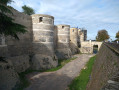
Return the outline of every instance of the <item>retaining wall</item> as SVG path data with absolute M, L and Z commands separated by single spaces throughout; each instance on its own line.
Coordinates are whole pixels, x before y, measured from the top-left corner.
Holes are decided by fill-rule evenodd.
M 112 44 L 104 43 L 101 47 L 96 57 L 96 60 L 94 64 L 90 80 L 87 87 L 87 90 L 102 90 L 100 89 L 105 90 L 119 90 L 119 73 L 118 75 L 119 71 L 119 53 L 116 51 L 119 51 L 119 43 L 116 48 L 114 45 L 115 44 Z

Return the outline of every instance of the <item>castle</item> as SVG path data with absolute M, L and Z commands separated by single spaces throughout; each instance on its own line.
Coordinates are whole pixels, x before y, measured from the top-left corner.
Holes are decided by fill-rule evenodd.
M 37 70 L 47 69 L 55 67 L 58 65 L 58 60 L 63 59 L 71 58 L 72 56 L 73 55 L 81 52 L 82 53 L 93 53 L 93 48 L 95 45 L 98 46 L 98 50 L 103 42 L 90 41 L 92 40 L 87 41 L 87 30 L 84 30 L 76 28 L 70 28 L 70 25 L 63 25 L 65 24 L 58 25 L 54 25 L 54 17 L 49 15 L 35 14 L 31 16 L 29 16 L 23 13 L 21 13 L 15 10 L 11 10 L 13 11 L 13 16 L 10 16 L 15 19 L 15 22 L 21 24 L 25 26 L 28 32 L 24 34 L 19 34 L 19 36 L 20 40 L 18 41 L 11 37 L 7 37 L 1 36 L 0 43 L 0 57 L 6 57 L 6 61 L 9 62 L 5 64 L 3 63 L 4 62 L 0 63 L 1 68 L 0 73 L 4 73 L 0 77 L 2 77 L 2 80 L 8 79 L 9 81 L 0 82 L 0 87 L 0 89 L 4 90 L 7 88 L 7 90 L 11 90 L 9 89 L 8 88 L 13 88 L 16 84 L 16 83 L 20 82 L 18 76 L 19 78 L 18 73 L 19 73 L 23 72 L 30 68 L 30 69 Z M 4 85 L 9 85 L 9 86 L 2 88 L 1 87 L 6 86 Z M 5 73 L 9 73 L 8 75 L 4 75 Z

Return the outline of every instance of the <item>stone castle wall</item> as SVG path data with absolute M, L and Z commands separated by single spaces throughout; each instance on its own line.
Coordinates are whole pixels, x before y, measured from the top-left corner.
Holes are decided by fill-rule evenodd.
M 72 53 L 72 54 L 76 54 L 79 53 L 79 48 L 78 50 L 79 46 L 78 43 L 79 45 L 78 41 L 79 37 L 78 36 L 78 28 L 70 28 L 70 46 Z
M 66 59 L 71 57 L 70 43 L 70 26 L 68 25 L 57 25 L 57 43 L 56 50 L 56 54 L 59 59 Z
M 54 67 L 55 67 L 59 64 L 58 63 L 57 59 L 55 55 L 55 51 L 54 48 L 55 50 L 54 35 L 54 18 L 53 16 L 38 14 L 34 14 L 33 16 L 32 14 L 33 26 L 33 51 L 34 55 L 32 61 L 32 68 L 35 69 L 39 70 L 40 69 L 48 69 Z
M 81 42 L 81 46 L 80 51 L 83 53 L 93 53 L 93 46 L 96 45 L 98 46 L 98 52 L 102 44 L 102 42 L 93 41 L 89 40 L 90 41 L 85 41 Z
M 118 43 L 115 47 L 113 44 L 111 45 L 107 43 L 103 43 L 97 55 L 96 56 L 96 60 L 93 67 L 91 76 L 86 90 L 93 90 L 91 89 L 96 90 L 118 90 L 119 88 L 119 52 L 118 45 L 119 47 Z
M 6 62 L 1 62 L 0 60 L 0 90 L 16 90 L 15 87 L 16 86 L 20 83 L 19 77 L 17 73 L 16 73 L 12 64 L 10 61 Z
M 78 28 L 70 28 L 70 42 L 74 43 L 76 47 L 77 45 L 78 47 L 78 42 L 77 44 L 78 40 Z
M 32 51 L 32 38 L 33 34 L 32 29 L 32 18 L 29 16 L 23 13 L 21 13 L 15 10 L 12 10 L 13 14 L 11 17 L 15 20 L 16 23 L 23 25 L 26 27 L 27 33 L 23 34 L 20 34 L 18 35 L 20 40 L 15 40 L 14 38 L 10 37 L 6 37 L 6 43 L 8 50 L 8 52 L 10 59 L 13 63 L 13 65 L 14 65 L 17 72 L 22 72 L 29 68 L 30 64 L 29 66 L 29 56 Z
M 34 37 L 33 41 L 33 45 L 34 51 L 33 49 L 34 53 L 47 55 L 49 56 L 53 56 L 54 52 L 54 17 L 43 15 L 37 14 L 39 15 L 34 14 L 36 15 L 32 15 L 33 23 L 33 39 Z M 41 18 L 41 22 L 40 20 Z
M 17 86 L 20 82 L 19 78 L 18 73 L 23 72 L 29 68 L 30 67 L 29 60 L 29 56 L 32 51 L 32 34 L 33 36 L 32 29 L 32 18 L 29 16 L 25 14 L 19 12 L 15 10 L 12 10 L 13 14 L 13 15 L 9 17 L 12 17 L 15 21 L 15 22 L 25 26 L 27 31 L 28 32 L 24 34 L 20 34 L 18 35 L 20 39 L 21 40 L 16 40 L 13 38 L 9 36 L 10 37 L 5 37 L 5 43 L 0 45 L 0 57 L 6 57 L 6 61 L 0 61 L 0 90 L 11 90 Z
M 58 35 L 58 29 L 56 28 L 58 28 L 55 24 L 54 29 L 54 48 L 56 51 L 57 47 L 58 37 L 57 33 Z
M 54 23 L 54 17 L 49 15 L 35 14 L 31 16 L 19 12 L 15 10 L 12 10 L 13 14 L 11 17 L 15 20 L 15 22 L 25 26 L 27 31 L 27 33 L 18 35 L 20 39 L 21 40 L 17 40 L 9 36 L 10 37 L 4 37 L 3 35 L 1 39 L 0 37 L 0 57 L 6 57 L 6 62 L 0 61 L 0 69 L 2 74 L 0 75 L 0 79 L 1 78 L 5 79 L 4 82 L 0 81 L 0 83 L 4 83 L 2 84 L 0 84 L 0 90 L 1 88 L 4 90 L 10 90 L 14 87 L 19 83 L 19 78 L 18 73 L 24 72 L 25 71 L 29 69 L 29 68 L 35 70 L 40 70 L 49 69 L 58 65 L 58 59 L 67 59 L 72 57 L 72 54 L 74 54 L 78 53 L 78 43 L 76 42 L 79 42 L 78 34 L 78 30 L 75 28 L 74 32 L 71 32 L 70 25 L 59 25 L 55 26 Z M 9 81 L 6 79 L 4 78 L 8 78 L 10 80 Z M 11 73 L 8 75 L 6 75 L 6 73 Z M 7 87 L 3 89 L 2 87 Z M 7 85 L 4 84 L 7 83 Z M 9 86 L 9 87 L 7 86 L 8 84 Z
M 30 64 L 29 66 L 29 55 L 32 51 L 32 34 L 33 36 L 32 29 L 32 18 L 29 16 L 25 14 L 19 12 L 15 10 L 12 10 L 13 14 L 13 15 L 9 17 L 11 17 L 19 24 L 23 25 L 27 28 L 25 28 L 27 31 L 28 32 L 24 34 L 20 34 L 18 35 L 20 40 L 16 40 L 13 38 L 9 36 L 7 37 L 5 37 L 5 45 L 0 45 L 0 50 L 3 52 L 0 52 L 0 56 L 5 57 L 6 57 L 13 62 L 14 67 L 17 67 L 14 69 L 18 72 L 22 72 L 29 68 Z

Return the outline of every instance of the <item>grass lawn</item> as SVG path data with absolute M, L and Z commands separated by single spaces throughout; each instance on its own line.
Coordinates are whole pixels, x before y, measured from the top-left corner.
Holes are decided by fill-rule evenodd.
M 78 57 L 75 57 L 70 59 L 64 60 L 58 60 L 58 66 L 54 68 L 52 68 L 48 70 L 28 70 L 19 74 L 20 80 L 21 80 L 21 84 L 19 88 L 16 90 L 22 90 L 30 85 L 30 82 L 27 80 L 26 75 L 27 74 L 34 72 L 47 72 L 56 71 L 63 67 L 63 66 L 69 62 L 71 62 L 71 61 L 76 59 Z
M 75 78 L 69 86 L 69 90 L 86 90 L 86 87 L 88 82 L 90 78 L 91 70 L 92 72 L 92 67 L 96 58 L 96 56 L 92 56 L 94 57 L 91 57 L 89 61 L 87 63 L 85 67 L 87 68 L 83 69 L 82 69 L 79 76 Z

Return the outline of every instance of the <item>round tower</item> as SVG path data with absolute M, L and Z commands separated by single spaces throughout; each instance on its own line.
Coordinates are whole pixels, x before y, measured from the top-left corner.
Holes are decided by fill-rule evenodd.
M 56 48 L 54 48 L 56 51 L 57 47 L 58 35 L 57 34 L 58 30 L 57 32 L 57 26 L 55 24 L 54 29 L 54 46 Z
M 79 40 L 78 33 L 78 28 L 70 28 L 70 46 L 72 53 L 72 54 L 76 54 L 79 53 L 78 45 L 80 38 Z
M 70 28 L 70 42 L 71 42 L 76 46 L 78 46 L 78 28 Z
M 70 25 L 57 25 L 57 36 L 58 34 L 57 39 L 57 53 L 56 54 L 60 60 L 61 59 L 70 58 L 71 56 L 71 52 L 69 44 L 70 42 Z
M 41 65 L 42 67 L 40 68 L 46 68 L 50 68 L 52 66 L 56 66 L 56 61 L 54 59 L 56 58 L 54 52 L 54 18 L 53 16 L 38 14 L 34 14 L 33 16 L 32 14 L 33 29 L 33 49 L 35 50 L 33 50 L 35 54 L 38 54 L 32 59 L 38 59 L 36 63 L 40 62 L 39 63 L 40 65 L 39 67 L 35 67 L 39 69 Z M 41 57 L 43 58 L 38 58 Z M 41 59 L 43 60 L 38 60 Z

